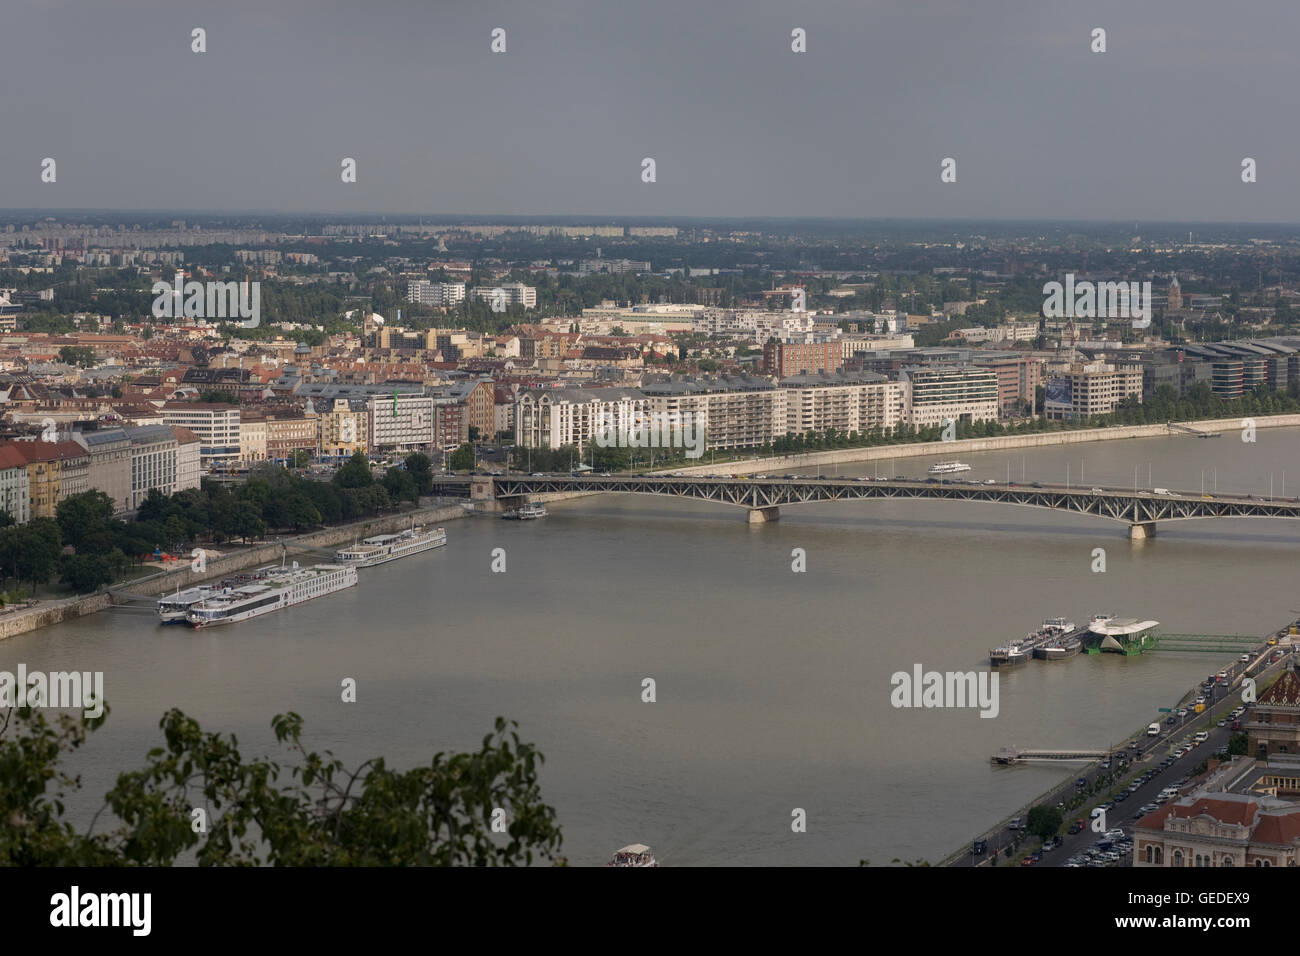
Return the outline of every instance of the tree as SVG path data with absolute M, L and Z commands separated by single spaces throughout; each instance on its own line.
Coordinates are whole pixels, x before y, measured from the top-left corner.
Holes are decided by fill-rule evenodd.
M 415 485 L 417 495 L 429 495 L 433 489 L 433 479 L 431 462 L 428 456 L 420 453 L 412 453 L 404 461 L 406 474 L 410 475 Z
M 365 454 L 358 450 L 349 459 L 344 465 L 340 467 L 333 477 L 333 482 L 341 488 L 350 489 L 366 488 L 373 484 L 374 480 L 368 460 Z
M 475 455 L 473 446 L 465 442 L 450 454 L 448 462 L 448 468 L 453 471 L 466 470 L 473 470 L 475 463 Z
M 110 583 L 114 576 L 108 560 L 100 554 L 79 554 L 63 556 L 62 571 L 61 583 L 78 594 L 93 591 L 102 584 Z
M 1041 840 L 1045 841 L 1056 834 L 1059 830 L 1063 821 L 1063 817 L 1060 808 L 1043 805 L 1032 807 L 1027 815 L 1026 826 L 1026 832 L 1039 836 Z
M 522 865 L 548 860 L 561 865 L 562 835 L 553 809 L 542 802 L 537 771 L 544 758 L 531 744 L 521 742 L 512 723 L 500 718 L 475 753 L 435 753 L 429 763 L 406 771 L 390 770 L 382 756 L 370 759 L 351 772 L 329 753 L 308 752 L 301 739 L 303 721 L 296 713 L 276 715 L 271 726 L 293 761 L 243 758 L 234 737 L 202 732 L 198 722 L 173 708 L 162 717 L 163 745 L 149 752 L 142 769 L 120 773 L 95 821 L 107 810 L 120 824 L 106 832 L 78 831 L 65 814 L 65 800 L 82 782 L 59 766 L 63 756 L 82 746 L 109 716 L 77 719 L 62 713 L 53 724 L 39 708 L 6 709 L 0 734 L 0 866 L 167 866 L 190 854 L 201 865 L 351 866 Z M 194 806 L 203 805 L 209 816 L 205 832 L 192 828 Z M 504 809 L 506 833 L 492 833 L 493 813 Z
M 62 537 L 62 541 L 80 550 L 85 539 L 102 533 L 113 516 L 114 506 L 112 499 L 103 491 L 93 490 L 73 495 L 59 502 L 56 508 L 56 516 Z

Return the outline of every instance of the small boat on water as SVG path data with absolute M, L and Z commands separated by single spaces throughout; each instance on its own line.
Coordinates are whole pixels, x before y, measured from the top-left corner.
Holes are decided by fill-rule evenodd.
M 650 848 L 642 844 L 632 844 L 622 848 L 616 852 L 613 858 L 607 865 L 617 867 L 657 867 L 658 864 Z
M 530 502 L 517 509 L 503 513 L 502 517 L 506 519 L 517 520 L 528 520 L 546 517 L 548 513 L 541 503 L 534 503 Z
M 944 461 L 938 462 L 932 465 L 927 469 L 927 473 L 931 475 L 947 474 L 963 472 L 971 470 L 971 465 L 954 460 L 952 461 Z

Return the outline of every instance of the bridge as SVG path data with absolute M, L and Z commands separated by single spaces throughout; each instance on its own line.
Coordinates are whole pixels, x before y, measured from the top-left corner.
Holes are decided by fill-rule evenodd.
M 1128 523 L 1131 539 L 1154 538 L 1156 522 L 1210 518 L 1300 518 L 1300 501 L 1269 501 L 1250 496 L 1178 494 L 1006 483 L 983 484 L 926 480 L 850 478 L 787 478 L 660 474 L 656 475 L 555 475 L 435 476 L 433 494 L 496 503 L 510 509 L 533 496 L 554 494 L 631 493 L 699 499 L 747 509 L 751 524 L 778 519 L 781 505 L 865 499 L 928 499 L 989 502 L 1075 513 Z

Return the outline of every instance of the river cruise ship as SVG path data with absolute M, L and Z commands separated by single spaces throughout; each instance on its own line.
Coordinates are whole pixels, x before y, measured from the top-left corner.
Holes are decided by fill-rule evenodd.
M 186 621 L 191 627 L 200 628 L 235 623 L 276 611 L 354 586 L 358 581 L 356 568 L 351 566 L 327 565 L 299 568 L 295 562 L 293 567 L 240 586 L 224 589 L 192 605 L 186 615 Z
M 336 552 L 335 561 L 341 565 L 359 567 L 370 567 L 444 546 L 447 540 L 446 532 L 443 528 L 429 529 L 414 527 L 396 534 L 386 534 L 369 537 L 352 547 Z

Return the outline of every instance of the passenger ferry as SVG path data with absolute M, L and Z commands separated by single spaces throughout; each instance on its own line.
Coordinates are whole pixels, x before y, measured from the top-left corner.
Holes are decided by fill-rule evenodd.
M 658 867 L 657 862 L 649 847 L 642 844 L 632 844 L 618 850 L 607 866 L 622 867 Z
M 336 551 L 336 562 L 341 565 L 350 565 L 356 567 L 370 567 L 446 545 L 447 538 L 445 530 L 440 528 L 426 530 L 416 526 L 396 534 L 386 534 L 368 537 L 352 548 Z
M 971 471 L 971 465 L 957 461 L 942 461 L 932 465 L 927 469 L 927 473 L 931 475 L 947 474 Z
M 528 503 L 515 510 L 506 512 L 501 516 L 506 519 L 519 520 L 527 520 L 545 517 L 548 513 L 541 503 Z
M 183 591 L 178 590 L 172 595 L 157 600 L 157 611 L 162 625 L 185 624 L 187 611 L 194 605 L 219 589 L 211 585 L 192 587 Z
M 358 578 L 355 566 L 321 565 L 300 569 L 295 561 L 292 569 L 282 569 L 250 583 L 224 589 L 192 605 L 186 615 L 186 621 L 191 627 L 201 628 L 238 622 L 308 601 L 356 585 Z

